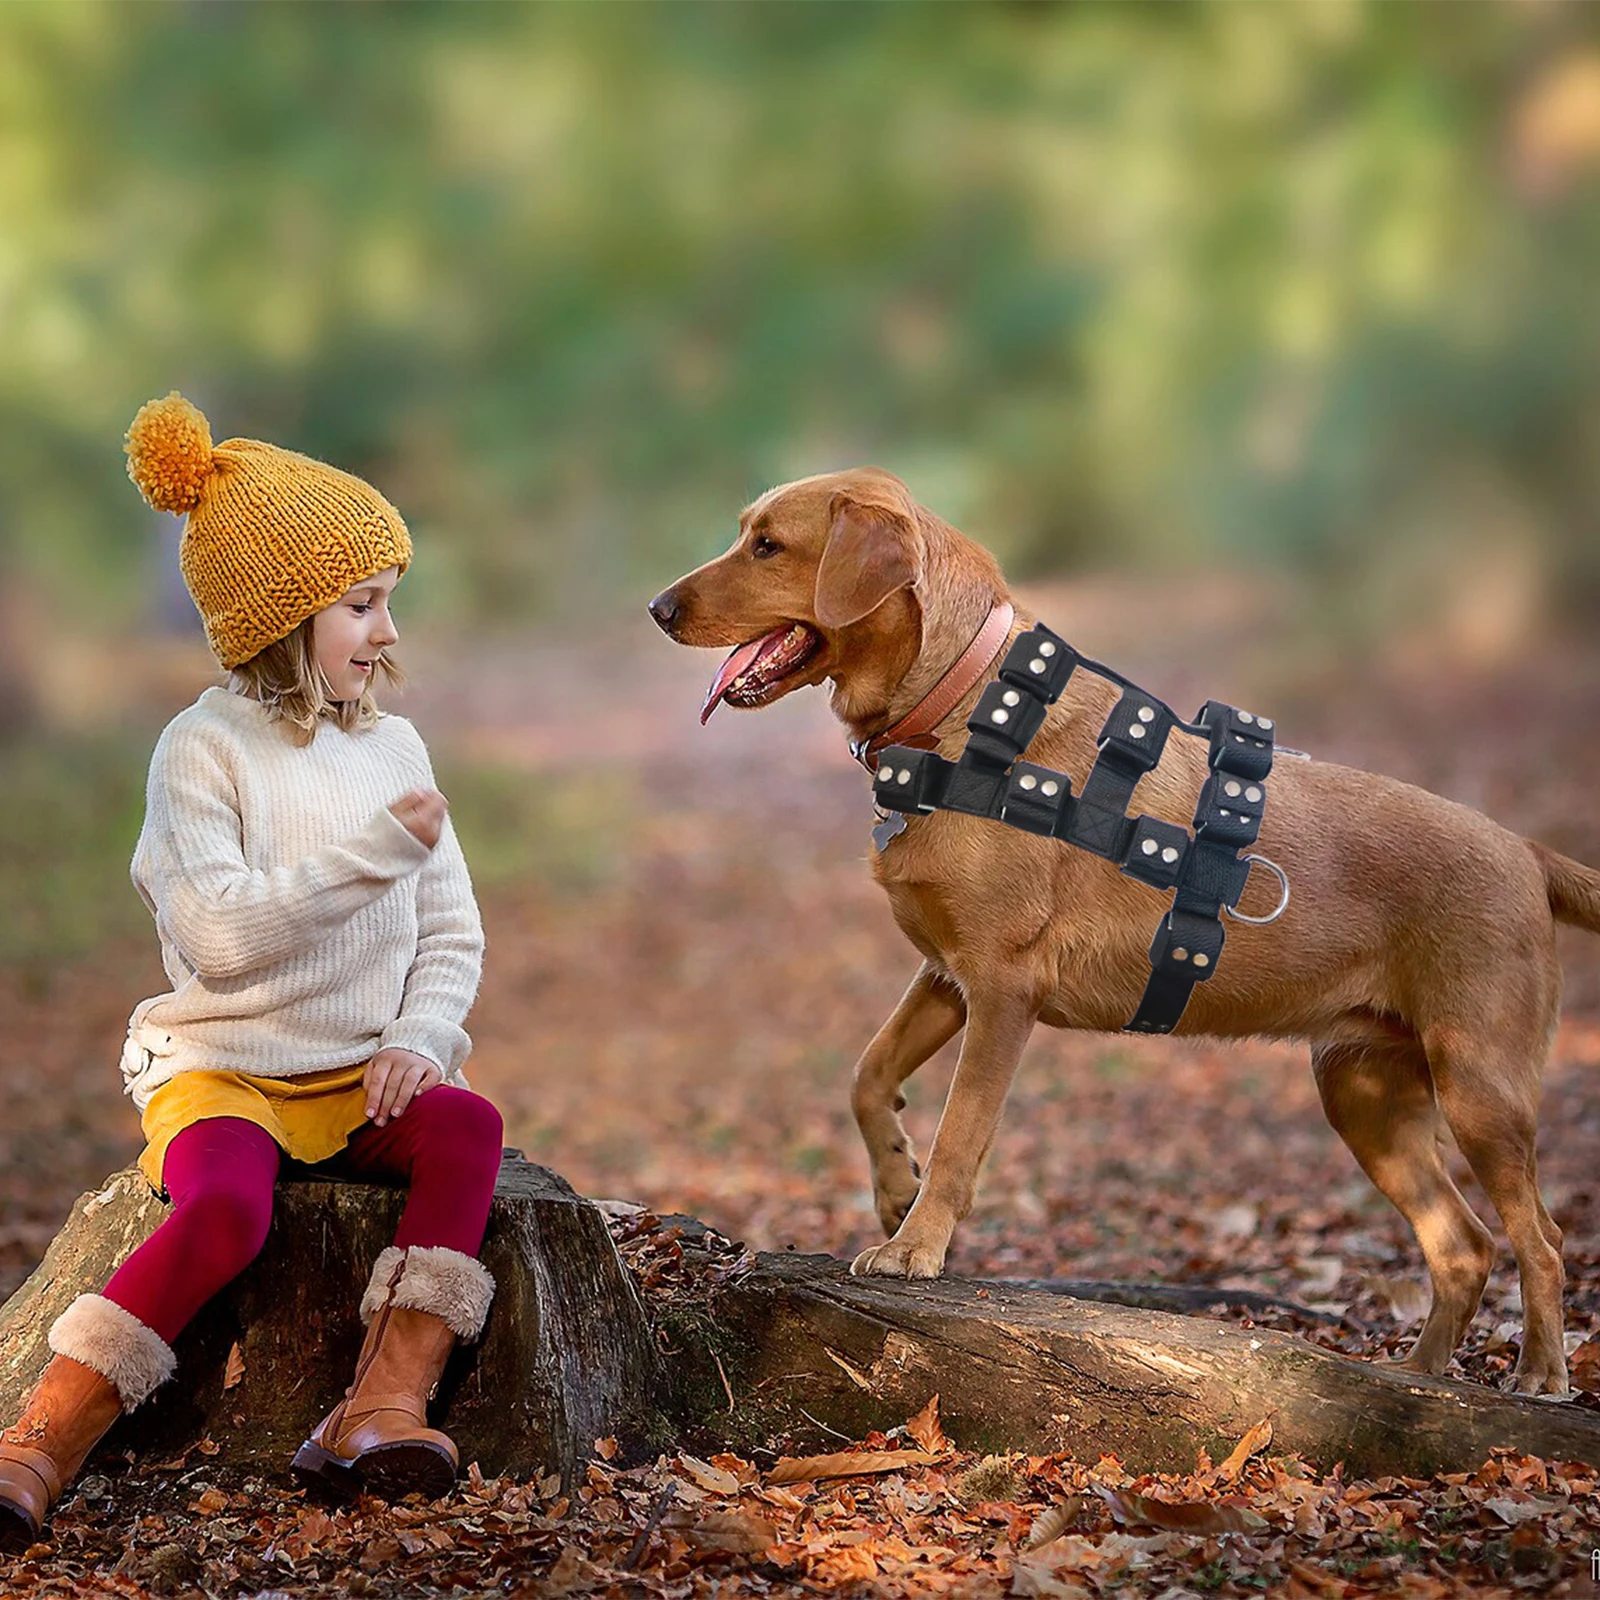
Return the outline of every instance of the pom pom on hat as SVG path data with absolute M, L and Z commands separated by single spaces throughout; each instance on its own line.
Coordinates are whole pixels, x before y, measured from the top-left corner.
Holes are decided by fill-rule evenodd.
M 125 447 L 130 477 L 148 503 L 156 509 L 176 513 L 191 511 L 198 503 L 205 483 L 213 469 L 213 448 L 208 420 L 194 405 L 174 390 L 163 399 L 151 400 L 141 407 L 127 432 Z

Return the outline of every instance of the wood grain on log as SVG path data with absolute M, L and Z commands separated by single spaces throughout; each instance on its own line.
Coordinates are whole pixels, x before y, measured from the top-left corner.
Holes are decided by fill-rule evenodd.
M 1361 1477 L 1474 1470 L 1498 1447 L 1545 1457 L 1600 1462 L 1600 1420 L 1593 1413 L 1341 1356 L 1291 1335 L 1156 1311 L 1076 1301 L 1053 1294 L 948 1279 L 914 1284 L 879 1278 L 854 1278 L 832 1257 L 760 1255 L 754 1269 L 714 1290 L 708 1319 L 676 1318 L 672 1330 L 681 1352 L 666 1374 L 675 1385 L 680 1422 L 706 1421 L 707 1397 L 721 1395 L 722 1415 L 709 1418 L 747 1441 L 780 1438 L 794 1451 L 836 1448 L 839 1433 L 853 1439 L 903 1421 L 938 1391 L 946 1427 L 964 1449 L 1069 1453 L 1087 1462 L 1112 1452 L 1137 1470 L 1191 1471 L 1202 1445 L 1218 1460 L 1253 1423 L 1272 1420 L 1275 1451 L 1295 1452 L 1323 1470 L 1340 1462 Z M 734 1393 L 728 1410 L 722 1379 Z M 721 1371 L 705 1375 L 713 1356 Z

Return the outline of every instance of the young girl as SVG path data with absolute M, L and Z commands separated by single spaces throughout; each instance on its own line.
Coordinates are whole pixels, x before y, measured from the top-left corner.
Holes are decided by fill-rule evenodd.
M 213 447 L 205 417 L 178 394 L 142 407 L 128 433 L 129 474 L 153 507 L 188 514 L 179 564 L 230 685 L 208 689 L 164 730 L 151 761 L 145 819 L 132 877 L 154 916 L 171 989 L 134 1010 L 121 1065 L 148 1141 L 140 1166 L 172 1202 L 172 1214 L 117 1270 L 101 1294 L 80 1295 L 50 1329 L 51 1358 L 19 1421 L 0 1437 L 0 1538 L 14 1545 L 36 1539 L 48 1509 L 105 1430 L 173 1372 L 172 1342 L 205 1302 L 247 1266 L 264 1244 L 282 1155 L 342 1173 L 402 1176 L 411 1188 L 394 1244 L 376 1262 L 359 1307 L 368 1329 L 351 1389 L 294 1456 L 296 1472 L 330 1484 L 390 1494 L 445 1492 L 458 1466 L 453 1442 L 425 1425 L 425 1404 L 455 1341 L 480 1334 L 494 1288 L 478 1252 L 501 1156 L 501 1118 L 461 1077 L 470 1042 L 462 1024 L 479 984 L 483 938 L 470 880 L 421 740 L 407 720 L 376 711 L 373 680 L 393 678 L 391 596 L 412 557 L 408 533 L 396 510 L 365 482 L 298 454 L 244 438 Z

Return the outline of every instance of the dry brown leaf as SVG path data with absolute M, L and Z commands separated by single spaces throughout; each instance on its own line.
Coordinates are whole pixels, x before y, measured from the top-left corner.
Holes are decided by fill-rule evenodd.
M 1431 1293 L 1427 1286 L 1417 1280 L 1369 1275 L 1361 1279 L 1362 1290 L 1376 1298 L 1401 1325 L 1409 1325 L 1422 1321 L 1431 1307 Z
M 1043 1512 L 1035 1519 L 1022 1548 L 1028 1551 L 1037 1549 L 1059 1538 L 1077 1518 L 1083 1507 L 1083 1499 L 1081 1495 L 1074 1494 Z
M 921 1410 L 908 1420 L 905 1425 L 907 1433 L 922 1449 L 934 1454 L 948 1453 L 954 1449 L 953 1443 L 944 1432 L 940 1416 L 940 1396 L 935 1392 Z
M 1600 1392 L 1600 1339 L 1590 1339 L 1580 1345 L 1572 1352 L 1569 1371 L 1571 1381 L 1574 1387 L 1591 1393 Z
M 315 1545 L 335 1531 L 336 1525 L 330 1517 L 320 1508 L 312 1507 L 306 1509 L 300 1517 L 295 1533 L 309 1545 Z
M 899 1471 L 911 1468 L 936 1464 L 947 1457 L 918 1449 L 898 1451 L 853 1451 L 801 1458 L 781 1457 L 767 1477 L 768 1484 L 776 1485 Z
M 698 1517 L 680 1513 L 666 1519 L 664 1525 L 681 1533 L 690 1544 L 701 1550 L 712 1550 L 732 1554 L 761 1554 L 778 1542 L 774 1527 L 763 1518 L 744 1512 L 713 1513 Z
M 1237 1478 L 1250 1457 L 1264 1449 L 1271 1442 L 1273 1431 L 1271 1419 L 1263 1419 L 1248 1430 L 1216 1470 L 1216 1478 L 1222 1482 L 1232 1482 Z
M 617 1456 L 619 1447 L 617 1440 L 613 1435 L 594 1441 L 595 1452 L 604 1460 L 612 1460 Z
M 732 1473 L 687 1454 L 679 1454 L 676 1464 L 696 1485 L 710 1493 L 725 1496 L 737 1495 L 740 1487 L 739 1479 Z
M 1014 1596 L 1039 1597 L 1039 1600 L 1089 1600 L 1089 1591 L 1077 1584 L 1062 1578 L 1045 1563 L 1017 1560 L 1013 1565 L 1010 1594 Z
M 1264 1525 L 1265 1520 L 1236 1506 L 1207 1502 L 1170 1502 L 1124 1490 L 1113 1490 L 1096 1486 L 1116 1521 L 1124 1526 L 1140 1525 L 1167 1530 L 1209 1534 L 1243 1530 Z
M 234 1388 L 242 1381 L 245 1374 L 245 1366 L 239 1343 L 235 1341 L 230 1348 L 226 1361 L 222 1387 L 224 1391 Z

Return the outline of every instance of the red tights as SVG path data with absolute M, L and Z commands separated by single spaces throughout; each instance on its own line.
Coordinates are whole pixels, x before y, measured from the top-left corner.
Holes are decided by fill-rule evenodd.
M 171 1344 L 199 1309 L 253 1260 L 266 1241 L 280 1156 L 278 1145 L 266 1131 L 243 1119 L 223 1117 L 198 1121 L 175 1136 L 164 1155 L 163 1180 L 174 1205 L 171 1215 L 115 1272 L 103 1293 Z M 353 1133 L 345 1150 L 316 1169 L 334 1174 L 401 1177 L 409 1182 L 409 1194 L 394 1241 L 397 1246 L 444 1246 L 472 1256 L 480 1249 L 501 1156 L 502 1122 L 492 1103 L 469 1091 L 440 1085 L 418 1096 L 382 1129 L 368 1123 Z

